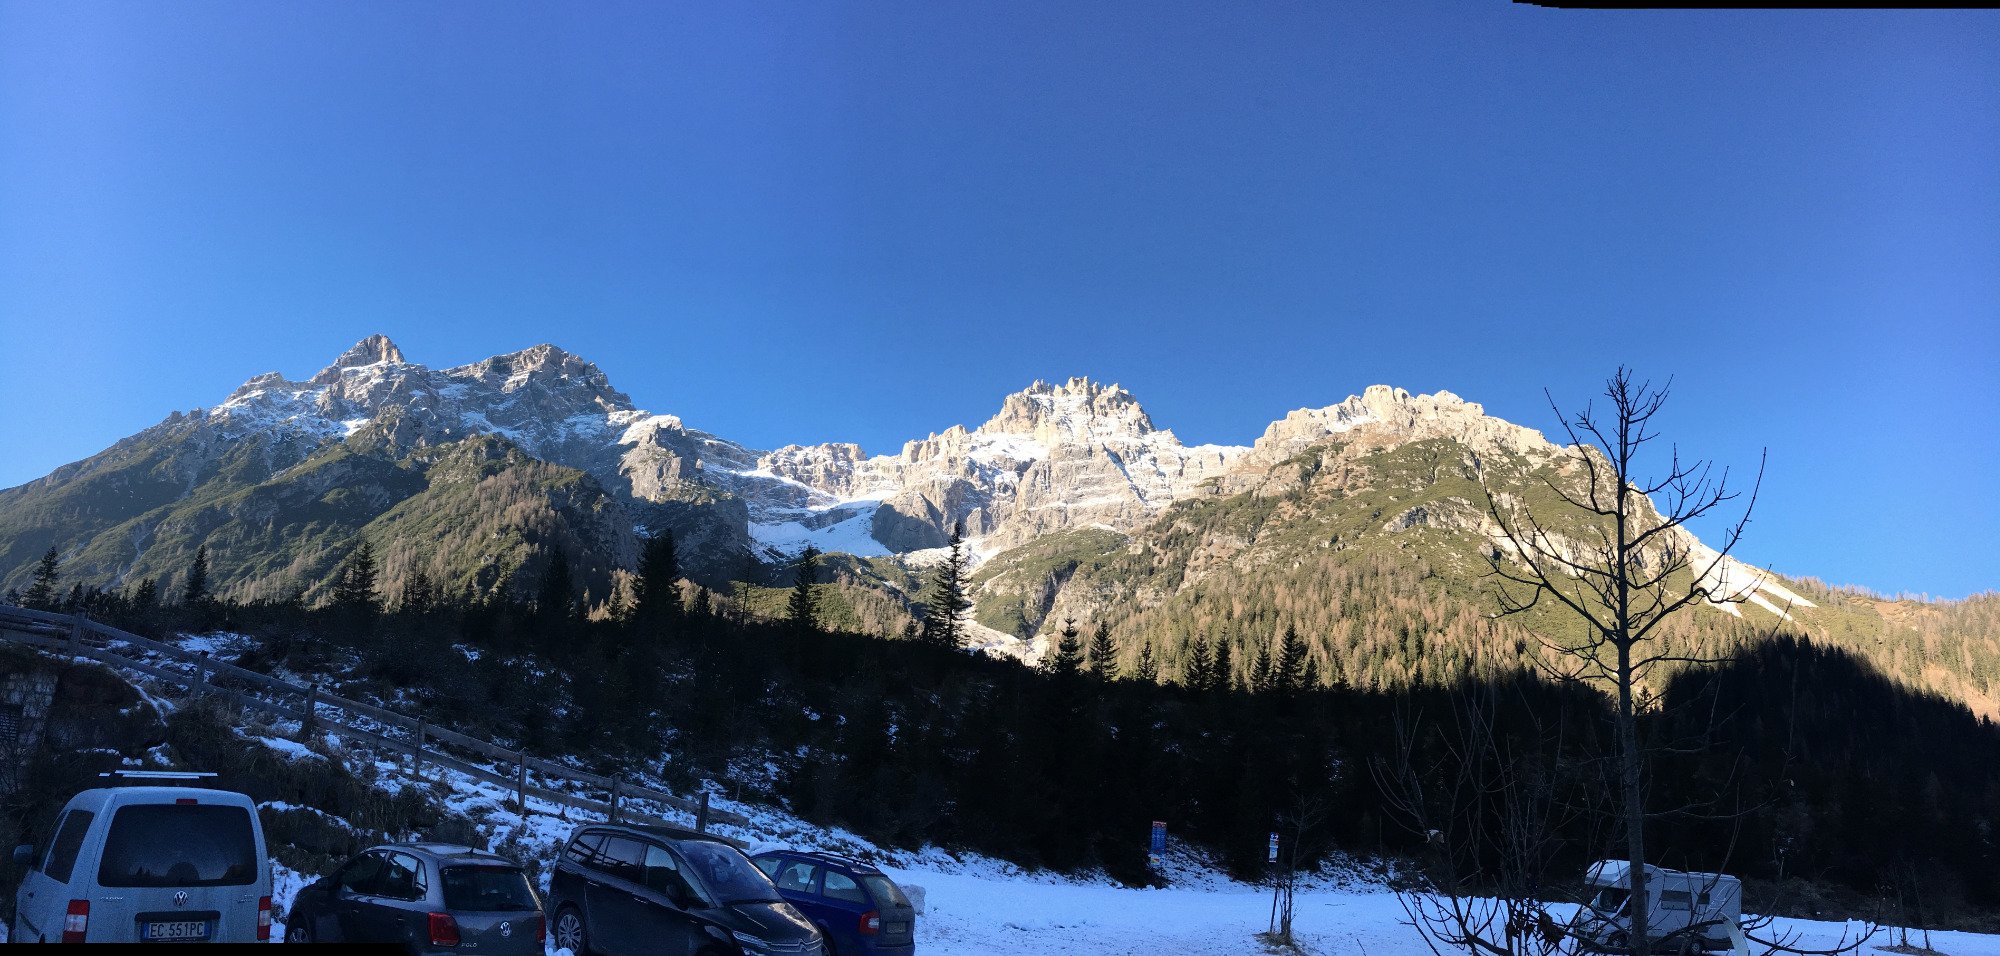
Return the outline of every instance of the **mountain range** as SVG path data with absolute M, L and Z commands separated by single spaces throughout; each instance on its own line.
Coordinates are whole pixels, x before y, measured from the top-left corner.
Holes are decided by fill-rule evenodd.
M 1083 378 L 1028 385 L 977 428 L 955 426 L 878 455 L 845 442 L 756 450 L 637 407 L 592 363 L 549 344 L 442 370 L 409 362 L 391 340 L 372 335 L 303 381 L 272 372 L 253 377 L 213 408 L 175 414 L 95 455 L 0 494 L 0 587 L 21 587 L 46 549 L 58 550 L 68 579 L 126 588 L 150 577 L 169 590 L 206 546 L 213 590 L 243 600 L 322 597 L 336 565 L 363 539 L 379 554 L 386 593 L 415 570 L 467 597 L 531 585 L 553 553 L 564 553 L 592 602 L 609 600 L 647 537 L 673 531 L 689 578 L 756 608 L 779 566 L 809 543 L 837 556 L 829 602 L 839 620 L 895 633 L 918 599 L 922 571 L 961 525 L 976 558 L 974 632 L 985 648 L 1034 659 L 1062 620 L 1112 623 L 1122 661 L 1152 655 L 1170 680 L 1185 667 L 1192 642 L 1236 645 L 1240 668 L 1285 625 L 1310 634 L 1325 679 L 1392 683 L 1421 679 L 1476 658 L 1524 653 L 1523 629 L 1560 629 L 1559 619 L 1494 622 L 1482 572 L 1497 542 L 1484 500 L 1487 488 L 1529 501 L 1574 465 L 1576 453 L 1447 392 L 1419 395 L 1377 384 L 1336 404 L 1290 412 L 1248 446 L 1188 445 L 1153 421 L 1129 391 Z M 1779 625 L 1868 653 L 1888 672 L 1993 712 L 2000 672 L 1996 603 L 1894 601 L 1724 562 L 1715 584 L 1745 599 L 1699 612 L 1688 636 L 1725 643 Z

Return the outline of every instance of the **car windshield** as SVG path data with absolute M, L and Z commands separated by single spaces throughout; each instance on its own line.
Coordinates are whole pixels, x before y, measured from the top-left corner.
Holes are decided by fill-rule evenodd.
M 249 810 L 239 806 L 180 804 L 127 805 L 116 811 L 102 854 L 97 883 L 107 887 L 185 887 L 243 885 L 255 882 L 259 871 Z
M 500 912 L 534 910 L 538 905 L 525 875 L 518 868 L 502 865 L 461 866 L 446 867 L 442 872 L 444 906 L 449 910 L 464 912 Z
M 1593 909 L 1606 914 L 1614 914 L 1620 911 L 1624 905 L 1629 894 L 1628 889 L 1623 887 L 1603 887 L 1590 904 Z
M 680 849 L 700 878 L 724 905 L 748 902 L 775 902 L 781 899 L 769 879 L 738 852 L 723 845 L 693 839 L 680 844 Z
M 885 876 L 877 875 L 864 875 L 860 879 L 878 905 L 909 906 L 909 901 L 895 884 Z

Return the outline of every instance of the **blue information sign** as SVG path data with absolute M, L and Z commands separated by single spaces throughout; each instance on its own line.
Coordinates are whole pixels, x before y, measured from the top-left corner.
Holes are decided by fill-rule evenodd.
M 1158 868 L 1162 865 L 1166 842 L 1166 823 L 1162 821 L 1154 821 L 1152 825 L 1150 850 L 1149 855 L 1149 867 Z
M 1277 831 L 1272 831 L 1269 838 L 1267 862 L 1274 863 L 1278 860 L 1279 846 L 1279 835 Z

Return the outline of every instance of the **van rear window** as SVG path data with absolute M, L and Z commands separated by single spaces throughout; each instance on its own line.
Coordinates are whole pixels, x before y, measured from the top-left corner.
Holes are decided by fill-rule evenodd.
M 99 869 L 98 885 L 109 887 L 185 887 L 243 885 L 255 883 L 259 870 L 249 812 L 244 807 L 220 805 L 145 804 L 120 807 L 113 817 Z

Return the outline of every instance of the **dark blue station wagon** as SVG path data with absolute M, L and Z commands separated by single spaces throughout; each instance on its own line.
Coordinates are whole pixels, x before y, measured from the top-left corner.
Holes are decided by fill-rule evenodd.
M 815 923 L 826 937 L 830 956 L 911 956 L 914 952 L 914 907 L 899 887 L 876 867 L 840 856 L 814 852 L 779 850 L 756 854 L 751 861 L 770 878 L 781 896 Z

